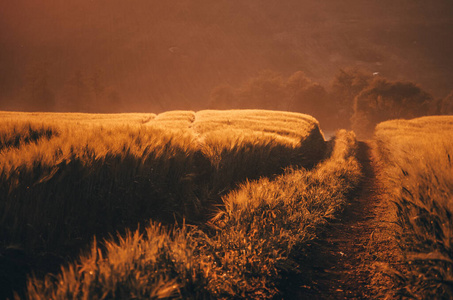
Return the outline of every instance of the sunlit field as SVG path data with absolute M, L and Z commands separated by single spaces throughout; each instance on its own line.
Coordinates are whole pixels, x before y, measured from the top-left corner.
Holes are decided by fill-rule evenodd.
M 31 261 L 29 265 L 2 270 L 1 279 L 19 289 L 25 273 L 32 271 L 41 279 L 49 272 L 58 272 L 62 264 L 75 258 L 96 236 L 98 241 L 130 231 L 134 232 L 140 222 L 143 228 L 134 237 L 139 245 L 146 242 L 151 248 L 159 237 L 171 243 L 179 243 L 184 247 L 208 241 L 203 247 L 186 251 L 204 251 L 182 258 L 194 264 L 206 262 L 209 266 L 198 265 L 184 275 L 181 270 L 169 272 L 175 276 L 166 282 L 168 265 L 160 271 L 164 272 L 141 292 L 146 297 L 166 291 L 196 297 L 196 286 L 188 287 L 180 276 L 194 276 L 196 267 L 200 269 L 207 286 L 203 293 L 216 296 L 262 293 L 268 296 L 277 294 L 278 262 L 288 260 L 294 248 L 313 238 L 317 229 L 338 210 L 346 199 L 344 195 L 356 186 L 360 172 L 354 159 L 355 139 L 352 133 L 342 132 L 334 142 L 325 142 L 316 119 L 304 114 L 254 110 L 233 111 L 175 111 L 158 114 L 135 114 L 101 115 L 91 114 L 1 113 L 0 130 L 0 245 L 7 261 L 7 253 L 26 255 Z M 242 263 L 234 258 L 236 249 L 246 241 L 241 238 L 244 234 L 254 247 Z M 119 238 L 101 247 L 108 257 L 130 238 Z M 266 236 L 270 239 L 277 239 L 280 250 L 274 253 L 263 241 Z M 234 277 L 221 284 L 225 265 L 230 263 Z M 270 265 L 262 270 L 260 266 L 248 266 L 261 257 Z M 36 293 L 60 293 L 59 288 L 50 286 Z M 222 269 L 214 269 L 216 255 L 221 255 Z M 166 227 L 176 223 L 192 224 L 188 227 L 175 226 L 174 232 Z M 139 260 L 146 270 L 160 267 Z M 191 239 L 195 232 L 202 232 L 205 237 Z M 248 281 L 243 272 L 250 272 L 255 279 Z M 111 291 L 106 285 L 108 295 L 115 297 L 115 286 Z M 179 234 L 184 236 L 185 241 L 175 242 Z M 143 238 L 144 231 L 157 233 Z M 132 287 L 124 287 L 125 292 L 133 293 Z M 157 246 L 156 253 L 168 251 Z M 276 220 L 263 227 L 270 217 Z M 127 276 L 121 273 L 101 276 Z M 129 276 L 141 276 L 146 273 L 139 272 Z M 152 263 L 159 259 L 150 254 Z M 90 287 L 82 293 L 93 293 Z M 265 213 L 266 207 L 276 207 Z M 85 278 L 80 284 L 90 284 Z M 313 193 L 321 195 L 311 199 Z M 317 207 L 312 214 L 310 207 Z M 102 255 L 97 249 L 94 255 Z M 200 261 L 196 255 L 204 255 Z
M 315 245 L 322 245 L 327 233 L 353 215 L 344 212 L 358 204 L 357 196 L 365 203 L 373 200 L 378 189 L 382 188 L 380 199 L 392 203 L 386 208 L 389 219 L 363 221 L 393 223 L 383 236 L 375 226 L 372 235 L 346 242 L 346 251 L 354 253 L 353 243 L 363 243 L 361 251 L 377 252 L 365 249 L 380 239 L 391 241 L 397 246 L 363 262 L 377 267 L 367 280 L 379 297 L 451 298 L 452 263 L 453 177 L 452 169 L 453 141 L 453 117 L 436 116 L 407 120 L 386 121 L 377 125 L 373 141 L 358 142 L 354 131 L 340 130 L 327 142 L 316 118 L 304 114 L 263 110 L 181 111 L 152 114 L 84 114 L 0 112 L 0 284 L 9 288 L 1 291 L 0 298 L 11 297 L 14 290 L 20 298 L 36 299 L 99 298 L 260 299 L 289 298 L 294 288 L 287 279 L 296 276 L 298 284 L 310 285 L 314 271 L 309 263 L 317 254 Z M 366 166 L 364 155 L 376 161 L 373 171 L 381 174 L 374 179 Z M 344 254 L 346 264 L 355 259 Z M 383 276 L 390 279 L 388 284 L 381 284 Z M 368 272 L 360 264 L 357 272 Z M 395 258 L 380 261 L 379 256 Z M 333 262 L 334 271 L 340 262 Z M 377 180 L 370 188 L 370 180 Z
M 28 284 L 29 298 L 64 298 L 68 295 L 78 298 L 163 298 L 172 297 L 186 299 L 272 298 L 279 295 L 279 287 L 282 273 L 298 271 L 293 257 L 301 254 L 308 242 L 312 241 L 321 229 L 347 202 L 347 194 L 356 188 L 360 180 L 361 172 L 356 157 L 357 144 L 353 132 L 342 131 L 338 133 L 328 157 L 311 170 L 303 168 L 288 168 L 280 175 L 272 179 L 266 178 L 243 183 L 222 198 L 223 205 L 219 206 L 217 214 L 207 223 L 209 227 L 184 226 L 168 230 L 153 222 L 145 228 L 144 232 L 137 231 L 118 237 L 118 242 L 108 240 L 105 247 L 100 247 L 94 242 L 91 252 L 80 257 L 78 261 L 63 269 L 59 277 L 48 277 L 43 281 L 31 279 Z
M 397 229 L 394 236 L 400 248 L 399 261 L 390 272 L 397 288 L 388 292 L 395 297 L 414 297 L 418 299 L 448 299 L 453 297 L 452 281 L 453 277 L 453 250 L 452 246 L 453 230 L 453 117 L 441 116 L 418 118 L 410 121 L 400 120 L 388 121 L 378 125 L 375 134 L 382 160 L 385 164 L 385 168 L 387 179 L 386 183 L 390 194 L 390 200 L 394 202 L 397 215 Z

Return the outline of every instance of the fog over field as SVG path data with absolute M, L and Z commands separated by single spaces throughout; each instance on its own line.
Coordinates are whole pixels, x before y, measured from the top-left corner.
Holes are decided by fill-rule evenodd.
M 453 88 L 453 3 L 449 0 L 420 1 L 416 0 L 383 1 L 335 0 L 312 1 L 290 0 L 283 1 L 265 0 L 192 0 L 170 1 L 144 0 L 102 0 L 36 1 L 2 1 L 0 14 L 0 110 L 109 112 L 158 112 L 174 109 L 191 109 L 218 108 L 212 96 L 217 87 L 229 86 L 238 89 L 267 70 L 286 78 L 301 70 L 308 78 L 329 90 L 331 82 L 341 69 L 352 67 L 393 80 L 412 81 L 437 98 L 444 98 Z M 269 108 L 259 103 L 253 103 L 253 108 Z M 288 110 L 292 107 L 276 108 Z

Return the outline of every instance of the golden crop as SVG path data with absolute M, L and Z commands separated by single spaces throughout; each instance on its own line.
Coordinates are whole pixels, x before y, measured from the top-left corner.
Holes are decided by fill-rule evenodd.
M 28 288 L 29 298 L 58 298 L 137 297 L 228 298 L 233 296 L 264 298 L 276 296 L 281 268 L 292 269 L 292 255 L 315 237 L 319 229 L 344 206 L 349 192 L 358 186 L 361 173 L 356 157 L 357 143 L 353 132 L 340 131 L 330 145 L 324 140 L 317 121 L 309 116 L 292 113 L 252 110 L 237 111 L 172 111 L 155 116 L 150 114 L 94 115 L 72 114 L 42 114 L 2 113 L 11 117 L 2 119 L 0 126 L 3 146 L 0 151 L 0 210 L 1 246 L 20 244 L 31 256 L 38 257 L 51 252 L 58 256 L 75 257 L 94 236 L 100 240 L 118 231 L 118 239 L 93 245 L 91 252 L 63 269 L 56 282 L 50 277 L 31 279 Z M 143 230 L 134 231 L 138 223 L 148 223 L 151 218 L 152 223 Z M 193 224 L 189 226 L 170 225 L 176 221 Z
M 386 183 L 391 198 L 396 206 L 398 231 L 394 234 L 401 251 L 401 258 L 402 264 L 395 276 L 396 282 L 400 282 L 399 295 L 409 295 L 419 298 L 453 298 L 453 291 L 451 284 L 453 277 L 453 217 L 453 117 L 441 116 L 425 117 L 408 121 L 404 120 L 387 121 L 378 125 L 375 134 L 382 159 L 385 163 Z

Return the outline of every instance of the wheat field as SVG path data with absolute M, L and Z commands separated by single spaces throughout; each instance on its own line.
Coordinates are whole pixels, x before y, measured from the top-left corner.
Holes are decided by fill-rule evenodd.
M 146 226 L 144 232 L 137 230 L 118 237 L 118 241 L 108 240 L 103 248 L 95 242 L 89 252 L 64 268 L 58 277 L 47 277 L 43 280 L 32 278 L 28 283 L 28 298 L 33 299 L 62 299 L 68 296 L 72 298 L 148 298 L 217 299 L 246 298 L 263 299 L 278 297 L 281 274 L 297 269 L 294 260 L 315 237 L 319 231 L 348 202 L 347 195 L 357 187 L 361 179 L 361 170 L 356 158 L 357 142 L 352 132 L 340 131 L 337 135 L 328 157 L 311 170 L 303 168 L 288 168 L 280 175 L 274 178 L 263 178 L 241 184 L 222 198 L 223 204 L 213 218 L 207 223 L 209 227 L 184 225 L 166 229 L 154 222 Z
M 5 252 L 18 250 L 31 258 L 35 275 L 30 294 L 60 293 L 57 288 L 38 288 L 48 272 L 57 273 L 61 265 L 75 259 L 95 237 L 99 241 L 108 240 L 83 259 L 99 261 L 91 256 L 104 255 L 126 243 L 143 243 L 147 231 L 156 233 L 156 237 L 147 235 L 150 243 L 160 236 L 168 243 L 182 243 L 181 247 L 208 242 L 201 248 L 210 248 L 181 259 L 192 261 L 199 254 L 209 267 L 196 265 L 204 275 L 208 271 L 205 293 L 217 297 L 238 294 L 249 295 L 262 293 L 268 297 L 278 292 L 275 280 L 263 275 L 257 266 L 251 269 L 231 265 L 234 276 L 223 284 L 224 271 L 214 268 L 212 258 L 220 254 L 228 265 L 237 253 L 232 247 L 245 233 L 241 219 L 255 219 L 254 215 L 271 205 L 295 210 L 291 224 L 275 224 L 275 228 L 264 234 L 270 236 L 279 231 L 279 258 L 268 258 L 270 249 L 260 251 L 264 256 L 258 259 L 252 252 L 249 260 L 270 259 L 269 274 L 279 277 L 275 259 L 286 261 L 295 247 L 313 238 L 317 231 L 300 234 L 302 228 L 320 228 L 342 205 L 346 191 L 356 187 L 360 171 L 354 158 L 355 139 L 352 133 L 341 133 L 335 141 L 326 142 L 316 120 L 310 116 L 296 113 L 256 110 L 234 110 L 230 111 L 171 111 L 160 114 L 85 114 L 0 112 L 0 246 Z M 174 278 L 178 283 L 173 286 L 171 280 L 160 286 L 161 278 L 147 288 L 162 292 L 168 285 L 176 287 L 169 292 L 197 298 L 193 287 L 183 287 L 179 275 Z M 320 193 L 326 203 L 311 204 L 305 193 L 313 179 L 316 183 L 314 193 Z M 20 283 L 24 275 L 22 270 L 2 270 L 0 277 Z M 247 192 L 257 206 L 241 209 L 238 200 L 243 203 Z M 339 180 L 346 173 L 347 181 L 330 187 L 326 180 Z M 308 217 L 311 210 L 295 204 L 302 201 L 309 207 L 316 206 L 316 215 Z M 253 200 L 254 194 L 270 198 L 264 201 Z M 273 209 L 277 219 L 283 218 L 281 209 Z M 251 282 L 242 272 L 255 273 Z M 295 193 L 278 195 L 279 188 Z M 198 234 L 206 236 L 206 240 L 189 237 Z M 265 246 L 257 235 L 258 242 L 257 249 Z M 187 236 L 188 241 L 180 241 L 180 235 Z M 324 188 L 336 189 L 331 192 L 322 192 Z M 261 186 L 269 189 L 263 196 Z M 258 215 L 264 220 L 272 215 Z M 199 274 L 193 270 L 183 271 L 192 274 Z M 137 229 L 140 224 L 149 224 L 153 224 Z M 163 267 L 164 278 L 169 276 Z M 251 222 L 258 229 L 262 225 Z M 338 200 L 329 199 L 333 194 Z M 143 292 L 148 296 L 155 292 Z
M 58 240 L 86 239 L 99 230 L 107 232 L 136 224 L 138 220 L 154 217 L 162 221 L 170 221 L 175 213 L 190 219 L 200 218 L 208 203 L 220 201 L 221 195 L 246 178 L 252 179 L 281 173 L 287 165 L 309 166 L 321 158 L 325 144 L 316 121 L 309 116 L 258 111 L 248 111 L 247 115 L 256 116 L 267 130 L 259 132 L 255 121 L 251 120 L 250 130 L 218 129 L 219 125 L 207 117 L 215 112 L 199 112 L 206 116 L 194 125 L 204 128 L 200 133 L 190 127 L 195 118 L 195 113 L 188 111 L 172 111 L 155 116 L 150 114 L 91 115 L 75 114 L 45 114 L 5 113 L 0 125 L 1 133 L 0 171 L 2 186 L 1 192 L 2 230 L 5 244 L 27 241 L 27 248 L 54 247 Z M 247 120 L 235 112 L 217 112 L 216 114 L 230 117 L 247 129 Z M 295 124 L 300 126 L 300 134 L 291 134 Z M 284 124 L 286 115 L 292 116 L 292 123 Z M 305 142 L 314 139 L 313 145 Z
M 353 132 L 341 130 L 329 141 L 325 140 L 318 122 L 310 116 L 296 113 L 257 110 L 207 111 L 171 111 L 158 114 L 52 114 L 0 112 L 0 239 L 1 255 L 0 284 L 10 284 L 20 298 L 35 299 L 166 298 L 189 299 L 225 299 L 238 298 L 269 299 L 282 297 L 286 276 L 300 272 L 297 261 L 310 259 L 310 246 L 347 205 L 363 181 L 363 171 L 357 155 L 359 142 Z M 390 261 L 384 269 L 392 284 L 381 289 L 379 295 L 389 298 L 453 298 L 452 216 L 453 178 L 452 168 L 453 142 L 453 117 L 435 116 L 408 120 L 395 120 L 379 123 L 373 136 L 383 175 L 380 179 L 385 187 L 385 199 L 392 203 L 392 233 L 386 237 L 398 245 L 395 261 Z M 17 262 L 17 255 L 25 255 L 31 263 L 22 266 L 7 261 L 9 252 Z M 12 289 L 1 296 L 11 296 Z
M 390 273 L 397 287 L 388 293 L 394 297 L 414 297 L 418 299 L 445 299 L 453 297 L 453 291 L 451 283 L 453 279 L 453 250 L 452 246 L 453 234 L 453 171 L 453 116 L 434 116 L 408 120 L 395 120 L 382 123 L 377 126 L 375 136 L 380 154 L 385 164 L 386 185 L 389 191 L 389 197 L 395 205 L 397 228 L 394 233 L 394 238 L 399 246 L 399 261 Z

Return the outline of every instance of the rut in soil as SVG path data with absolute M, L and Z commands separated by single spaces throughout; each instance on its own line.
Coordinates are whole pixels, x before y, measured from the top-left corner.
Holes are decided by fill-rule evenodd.
M 316 241 L 312 245 L 307 259 L 300 262 L 302 272 L 297 278 L 290 280 L 289 285 L 294 285 L 285 292 L 284 299 L 362 299 L 373 298 L 369 286 L 370 276 L 368 266 L 372 263 L 368 249 L 369 243 L 377 224 L 376 215 L 379 199 L 379 190 L 376 177 L 376 168 L 377 162 L 372 153 L 372 148 L 369 142 L 360 142 L 358 158 L 362 166 L 364 177 L 361 187 L 352 197 L 351 201 L 337 219 L 331 222 Z

